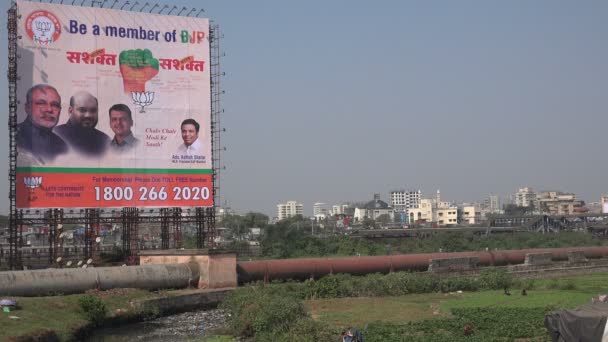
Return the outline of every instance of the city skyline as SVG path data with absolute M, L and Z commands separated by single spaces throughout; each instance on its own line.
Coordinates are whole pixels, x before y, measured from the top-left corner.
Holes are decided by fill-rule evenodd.
M 597 1 L 578 3 L 555 1 L 486 3 L 481 1 L 443 2 L 389 2 L 377 7 L 363 2 L 312 2 L 288 4 L 276 0 L 242 4 L 204 3 L 205 15 L 219 24 L 224 36 L 221 45 L 226 55 L 221 61 L 227 76 L 222 80 L 224 89 L 222 125 L 228 130 L 221 137 L 227 148 L 222 157 L 226 170 L 221 170 L 221 200 L 238 211 L 257 211 L 274 216 L 277 203 L 293 200 L 303 203 L 305 212 L 312 211 L 313 202 L 337 203 L 347 200 L 370 200 L 376 192 L 386 199 L 391 190 L 410 187 L 423 190 L 423 194 L 439 189 L 453 202 L 481 200 L 489 194 L 513 194 L 521 187 L 571 192 L 587 202 L 596 202 L 607 191 L 604 173 L 608 167 L 602 142 L 607 124 L 605 93 L 608 86 L 608 48 L 606 44 L 608 3 Z M 8 164 L 0 173 L 0 189 L 7 195 L 0 197 L 0 213 L 8 212 Z M 0 77 L 2 120 L 8 121 L 7 80 Z M 7 46 L 6 15 L 8 2 L 2 3 L 1 44 Z M 8 161 L 8 132 L 5 124 L 0 126 L 1 135 L 6 137 L 0 157 Z M 5 48 L 0 57 L 0 69 L 7 70 L 7 57 Z M 176 4 L 200 8 L 200 2 L 187 0 Z

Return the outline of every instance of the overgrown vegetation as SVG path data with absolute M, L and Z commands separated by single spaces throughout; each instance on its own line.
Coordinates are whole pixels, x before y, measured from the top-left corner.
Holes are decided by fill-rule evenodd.
M 472 341 L 510 341 L 521 339 L 547 340 L 547 335 L 543 323 L 545 313 L 552 310 L 552 307 L 538 307 L 534 308 L 455 308 L 451 310 L 453 317 L 424 320 L 407 324 L 384 323 L 380 322 L 370 323 L 364 332 L 367 341 L 371 342 L 382 341 Z
M 415 293 L 446 292 L 462 290 L 471 291 L 508 288 L 515 282 L 512 276 L 501 270 L 483 271 L 480 277 L 444 276 L 398 272 L 385 275 L 375 274 L 359 277 L 343 274 L 326 276 L 318 280 L 309 280 L 303 283 L 277 283 L 265 286 L 261 284 L 237 289 L 221 304 L 232 313 L 230 325 L 234 333 L 239 336 L 255 337 L 256 341 L 290 341 L 297 330 L 313 327 L 318 340 L 334 339 L 338 332 L 327 325 L 311 320 L 303 308 L 302 299 L 354 297 L 369 297 L 396 296 Z
M 517 278 L 501 270 L 486 270 L 476 277 L 444 276 L 400 272 L 387 275 L 376 274 L 360 277 L 345 275 L 331 275 L 315 281 L 259 284 L 237 289 L 222 305 L 232 313 L 230 325 L 236 336 L 246 336 L 256 341 L 327 341 L 336 340 L 340 331 L 348 326 L 356 326 L 363 331 L 366 341 L 549 341 L 543 322 L 544 315 L 555 308 L 564 307 L 570 308 L 589 301 L 591 297 L 606 291 L 607 273 L 556 279 L 525 279 Z M 301 304 L 304 300 L 308 309 L 303 312 Z M 274 310 L 281 310 L 278 316 Z M 505 288 L 511 292 L 506 295 Z M 282 310 L 274 305 L 281 305 Z
M 520 233 L 508 234 L 478 235 L 467 232 L 436 232 L 425 238 L 393 238 L 370 240 L 348 236 L 335 236 L 320 238 L 311 236 L 308 232 L 295 228 L 277 226 L 268 226 L 260 242 L 262 257 L 267 258 L 287 258 L 333 256 L 372 255 L 382 255 L 416 253 L 451 252 L 492 250 L 497 249 L 503 250 L 537 248 L 551 248 L 585 246 L 599 246 L 608 242 L 595 238 L 589 234 L 573 232 L 564 232 L 557 234 Z
M 87 320 L 91 322 L 93 325 L 98 326 L 102 324 L 106 317 L 107 313 L 107 308 L 105 304 L 102 300 L 95 296 L 88 294 L 80 297 L 78 301 L 81 309 L 82 309 Z
M 292 292 L 285 287 L 270 287 L 253 286 L 236 290 L 222 303 L 222 307 L 231 311 L 230 327 L 236 336 L 255 337 L 255 341 L 330 341 L 335 338 L 335 332 L 327 325 L 313 320 L 307 315 L 302 302 L 298 297 L 302 293 Z

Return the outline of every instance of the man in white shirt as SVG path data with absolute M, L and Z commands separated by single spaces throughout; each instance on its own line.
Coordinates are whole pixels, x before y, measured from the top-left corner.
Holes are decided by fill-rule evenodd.
M 134 137 L 131 130 L 133 123 L 131 111 L 127 105 L 121 104 L 114 104 L 109 110 L 110 126 L 115 135 L 110 144 L 111 149 L 117 152 L 123 152 L 131 150 L 139 144 L 139 140 Z
M 178 147 L 177 153 L 181 155 L 187 155 L 191 156 L 196 155 L 201 155 L 203 151 L 202 150 L 203 147 L 201 142 L 198 138 L 200 126 L 194 119 L 187 119 L 182 122 L 181 127 L 181 132 L 182 138 L 184 143 Z

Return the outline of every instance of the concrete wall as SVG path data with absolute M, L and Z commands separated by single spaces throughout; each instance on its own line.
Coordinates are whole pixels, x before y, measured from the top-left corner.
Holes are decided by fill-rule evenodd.
M 580 263 L 584 263 L 588 262 L 588 259 L 587 259 L 582 251 L 576 251 L 568 253 L 568 262 L 571 263 L 575 264 Z
M 232 253 L 227 253 L 209 254 L 204 250 L 164 250 L 160 251 L 142 251 L 140 258 L 140 265 L 153 264 L 197 264 L 200 276 L 197 282 L 192 285 L 198 288 L 203 289 L 232 288 L 237 286 L 236 263 L 236 254 Z
M 429 265 L 428 272 L 440 272 L 463 271 L 472 270 L 477 268 L 479 262 L 479 258 L 475 257 L 462 257 L 458 258 L 447 258 L 431 259 Z
M 529 253 L 525 255 L 525 260 L 524 264 L 530 266 L 548 265 L 552 264 L 552 254 L 550 253 Z

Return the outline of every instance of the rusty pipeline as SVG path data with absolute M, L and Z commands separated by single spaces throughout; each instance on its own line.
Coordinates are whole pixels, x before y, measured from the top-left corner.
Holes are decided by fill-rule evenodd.
M 479 259 L 478 266 L 500 266 L 524 263 L 526 254 L 551 253 L 553 261 L 567 260 L 569 253 L 578 251 L 583 252 L 586 258 L 600 258 L 608 255 L 608 247 L 569 247 L 564 248 L 527 249 L 521 250 L 505 250 L 466 252 L 438 253 L 410 254 L 383 256 L 343 257 L 333 258 L 311 258 L 245 261 L 237 262 L 237 272 L 240 283 L 261 280 L 268 281 L 276 279 L 288 280 L 287 279 L 301 280 L 320 277 L 331 274 L 344 273 L 355 275 L 363 275 L 371 273 L 387 273 L 395 271 L 427 271 L 431 259 L 474 257 Z

